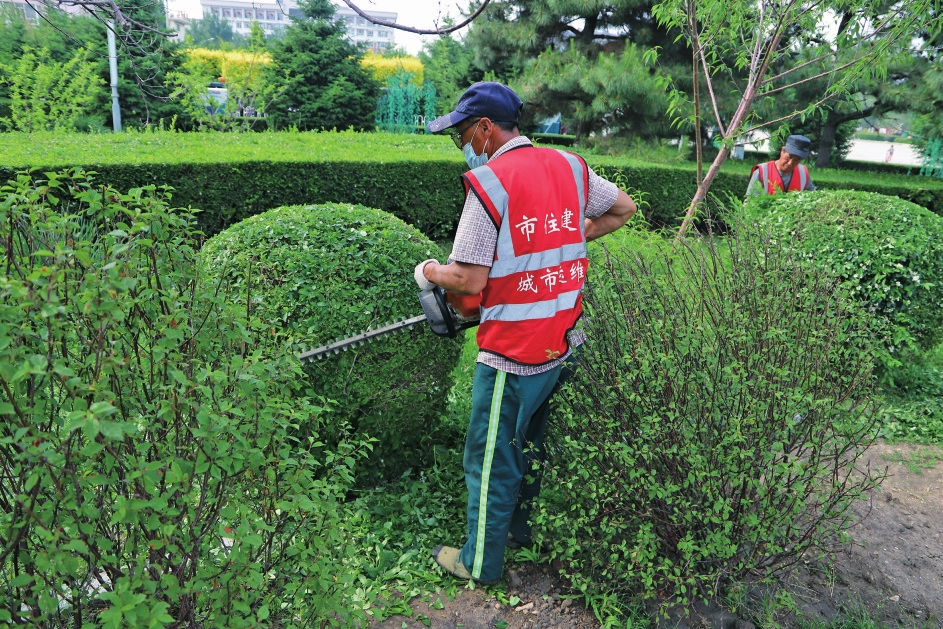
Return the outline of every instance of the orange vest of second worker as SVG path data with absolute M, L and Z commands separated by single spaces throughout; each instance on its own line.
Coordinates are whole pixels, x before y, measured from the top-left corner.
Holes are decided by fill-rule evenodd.
M 496 254 L 482 298 L 481 322 L 477 334 L 479 348 L 523 365 L 541 365 L 562 357 L 567 351 L 567 332 L 572 329 L 582 312 L 582 291 L 588 265 L 584 227 L 588 182 L 588 166 L 579 156 L 555 149 L 522 146 L 503 154 L 463 176 L 466 192 L 472 191 L 482 202 L 498 231 Z
M 787 189 L 783 182 L 779 171 L 775 165 L 775 161 L 771 161 L 766 163 L 755 165 L 751 171 L 751 178 L 758 169 L 760 173 L 760 182 L 763 186 L 767 194 L 775 194 L 780 191 L 791 192 L 804 190 L 809 180 L 809 173 L 807 167 L 800 164 L 796 166 Z

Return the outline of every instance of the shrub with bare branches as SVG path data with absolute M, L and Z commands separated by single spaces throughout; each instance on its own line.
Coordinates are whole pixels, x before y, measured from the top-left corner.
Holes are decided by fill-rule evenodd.
M 586 297 L 589 337 L 577 376 L 569 387 L 554 431 L 553 456 L 545 472 L 545 494 L 534 513 L 540 538 L 579 587 L 680 601 L 717 595 L 729 581 L 776 575 L 808 555 L 828 551 L 853 518 L 848 506 L 881 481 L 882 474 L 858 466 L 862 452 L 872 443 L 877 419 L 872 403 L 874 339 L 882 334 L 872 321 L 827 278 L 801 264 L 757 227 L 740 224 L 728 238 L 698 237 L 672 249 L 662 245 L 632 252 L 624 259 L 609 254 L 596 268 Z

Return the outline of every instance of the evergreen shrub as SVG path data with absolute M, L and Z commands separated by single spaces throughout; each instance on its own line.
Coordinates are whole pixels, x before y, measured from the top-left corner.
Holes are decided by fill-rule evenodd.
M 885 317 L 890 321 L 888 350 L 895 356 L 902 348 L 929 349 L 943 339 L 943 218 L 915 204 L 893 197 L 864 192 L 836 191 L 755 197 L 746 206 L 786 246 L 847 286 L 853 296 L 865 304 L 869 313 Z M 893 364 L 893 357 L 885 357 L 885 363 Z
M 152 187 L 122 192 L 93 183 L 85 173 L 72 171 L 34 176 L 24 173 L 0 189 L 0 237 L 3 261 L 0 296 L 0 624 L 45 627 L 296 627 L 365 618 L 349 604 L 356 577 L 338 566 L 352 550 L 339 532 L 338 511 L 352 484 L 352 468 L 367 451 L 367 443 L 347 440 L 328 450 L 319 444 L 325 432 L 341 429 L 325 403 L 298 391 L 303 378 L 297 359 L 262 356 L 252 334 L 266 334 L 265 323 L 249 318 L 200 276 L 196 250 L 200 235 L 189 212 L 169 209 L 166 193 Z
M 550 460 L 544 470 L 544 491 L 533 512 L 537 540 L 578 588 L 586 592 L 655 598 L 665 604 L 721 595 L 730 582 L 768 576 L 828 549 L 854 517 L 848 508 L 880 479 L 872 472 L 863 473 L 858 460 L 873 438 L 877 414 L 870 405 L 874 329 L 869 318 L 824 275 L 792 258 L 790 252 L 754 226 L 743 225 L 723 242 L 693 236 L 673 250 L 666 245 L 591 265 L 586 294 L 587 337 L 577 374 L 561 395 L 561 406 L 548 432 Z
M 414 228 L 386 212 L 362 206 L 329 204 L 281 207 L 244 220 L 208 240 L 200 253 L 213 277 L 222 279 L 222 292 L 266 322 L 281 326 L 283 335 L 301 351 L 374 327 L 422 314 L 412 270 L 420 261 L 439 256 L 439 248 Z M 388 336 L 329 358 L 304 364 L 314 392 L 335 401 L 334 416 L 349 422 L 361 433 L 379 440 L 361 477 L 367 480 L 397 477 L 409 468 L 424 464 L 432 453 L 438 425 L 451 384 L 451 373 L 461 352 L 461 341 L 438 338 L 424 324 L 403 334 Z

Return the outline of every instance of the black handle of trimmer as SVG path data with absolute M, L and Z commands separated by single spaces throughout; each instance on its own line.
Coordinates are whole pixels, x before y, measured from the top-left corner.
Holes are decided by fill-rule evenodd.
M 436 285 L 432 289 L 421 291 L 419 295 L 419 300 L 425 314 L 428 323 L 433 333 L 439 336 L 450 338 L 457 338 L 458 331 L 477 326 L 480 321 L 476 318 L 467 319 L 460 317 L 449 303 L 445 289 Z

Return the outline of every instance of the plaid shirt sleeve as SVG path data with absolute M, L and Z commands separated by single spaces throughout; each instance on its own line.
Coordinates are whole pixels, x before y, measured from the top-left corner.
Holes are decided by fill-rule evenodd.
M 587 218 L 597 218 L 607 212 L 615 203 L 618 197 L 619 189 L 616 185 L 599 176 L 591 169 L 589 169 L 589 183 L 588 187 L 586 215 Z
M 496 248 L 498 232 L 484 206 L 474 193 L 469 192 L 466 198 L 450 257 L 451 260 L 465 263 L 491 267 L 493 263 Z

